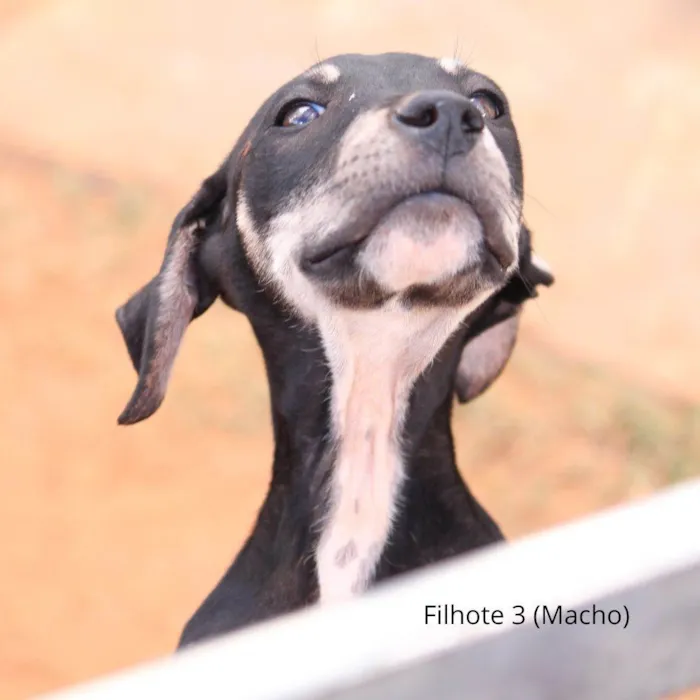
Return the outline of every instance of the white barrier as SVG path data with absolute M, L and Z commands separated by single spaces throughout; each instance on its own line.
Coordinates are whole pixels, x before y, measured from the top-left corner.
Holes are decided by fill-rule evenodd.
M 239 632 L 149 665 L 50 696 L 54 700 L 164 699 L 169 698 L 264 700 L 463 700 L 470 697 L 479 700 L 590 700 L 654 698 L 700 686 L 700 481 L 682 485 L 645 501 L 617 508 L 584 520 L 395 579 L 354 602 L 323 608 L 317 607 Z M 429 606 L 454 606 L 466 614 L 465 624 L 438 624 L 437 609 Z

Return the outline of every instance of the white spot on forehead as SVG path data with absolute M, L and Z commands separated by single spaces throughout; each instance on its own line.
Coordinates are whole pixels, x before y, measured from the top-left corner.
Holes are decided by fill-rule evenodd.
M 340 76 L 340 70 L 333 64 L 329 63 L 325 63 L 313 67 L 306 72 L 307 77 L 312 77 L 325 83 L 330 84 L 336 82 Z
M 351 101 L 354 99 L 355 99 L 356 95 L 355 93 L 352 93 L 350 96 L 348 101 L 350 102 Z
M 452 75 L 456 75 L 464 68 L 464 64 L 459 60 L 455 58 L 443 57 L 438 60 L 438 63 L 443 70 Z

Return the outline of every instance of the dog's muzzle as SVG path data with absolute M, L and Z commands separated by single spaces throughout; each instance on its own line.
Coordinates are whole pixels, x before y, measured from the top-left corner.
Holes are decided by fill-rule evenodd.
M 340 150 L 338 180 L 349 185 L 334 187 L 339 210 L 346 209 L 347 216 L 338 215 L 336 229 L 304 247 L 300 268 L 319 284 L 332 285 L 335 290 L 349 280 L 358 291 L 364 279 L 383 295 L 393 296 L 416 286 L 450 285 L 460 276 L 502 283 L 517 258 L 517 238 L 506 213 L 512 206 L 509 173 L 504 159 L 478 108 L 464 96 L 448 91 L 423 91 L 403 97 L 390 109 L 368 115 Z M 378 166 L 377 143 L 383 148 Z M 356 163 L 348 178 L 348 163 Z

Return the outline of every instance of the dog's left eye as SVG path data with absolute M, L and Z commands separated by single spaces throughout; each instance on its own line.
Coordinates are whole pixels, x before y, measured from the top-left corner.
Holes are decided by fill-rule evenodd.
M 319 104 L 311 102 L 297 102 L 284 108 L 280 113 L 276 121 L 277 125 L 285 127 L 296 126 L 304 126 L 316 119 L 325 111 L 325 107 Z
M 497 96 L 489 92 L 482 91 L 471 95 L 470 100 L 477 108 L 485 119 L 495 119 L 501 116 L 505 110 L 502 102 Z

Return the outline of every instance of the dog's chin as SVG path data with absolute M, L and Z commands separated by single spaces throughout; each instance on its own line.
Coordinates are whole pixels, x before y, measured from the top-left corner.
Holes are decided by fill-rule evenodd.
M 415 287 L 433 287 L 446 285 L 456 277 L 477 273 L 482 259 L 484 235 L 482 225 L 473 208 L 465 201 L 444 193 L 429 193 L 410 197 L 395 207 L 381 220 L 361 247 L 357 257 L 357 264 L 362 272 L 389 294 L 395 295 Z
M 507 273 L 487 245 L 483 224 L 472 206 L 463 199 L 440 191 L 410 196 L 379 218 L 379 222 L 365 234 L 333 249 L 329 249 L 302 268 L 318 289 L 333 302 L 345 307 L 362 308 L 378 307 L 390 299 L 400 298 L 411 305 L 461 306 L 468 303 L 487 289 L 495 289 L 505 281 Z

